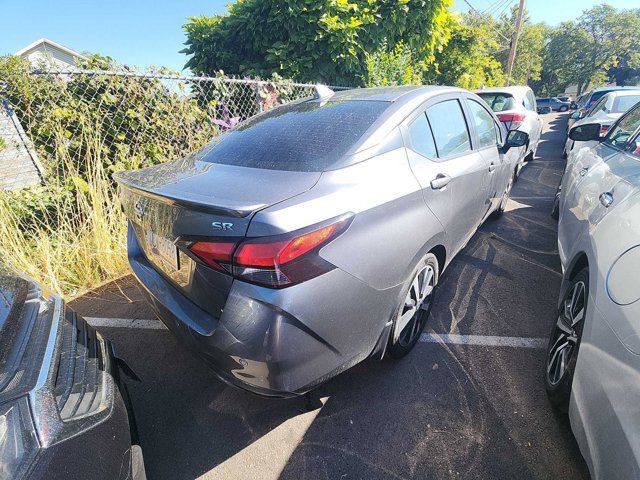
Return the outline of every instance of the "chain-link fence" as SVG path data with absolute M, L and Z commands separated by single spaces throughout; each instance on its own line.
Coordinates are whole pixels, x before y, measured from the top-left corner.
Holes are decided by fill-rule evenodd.
M 231 128 L 240 121 L 278 105 L 312 95 L 313 85 L 283 81 L 266 81 L 223 77 L 177 76 L 158 73 L 148 74 L 125 71 L 76 70 L 72 71 L 22 72 L 10 73 L 0 80 L 0 170 L 0 188 L 8 188 L 42 180 L 46 174 L 59 173 L 70 162 L 79 165 L 95 160 L 112 169 L 139 168 L 184 155 L 197 149 L 216 135 Z

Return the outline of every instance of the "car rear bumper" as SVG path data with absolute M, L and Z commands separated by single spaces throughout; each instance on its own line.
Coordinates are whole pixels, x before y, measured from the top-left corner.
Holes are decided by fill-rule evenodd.
M 216 318 L 200 308 L 189 299 L 150 263 L 139 246 L 135 235 L 130 234 L 128 248 L 130 265 L 154 311 L 172 333 L 207 362 L 218 376 L 227 383 L 260 395 L 283 397 L 300 395 L 357 363 L 369 356 L 382 341 L 394 302 L 390 301 L 397 293 L 394 289 L 381 292 L 337 268 L 325 274 L 297 285 L 282 289 L 272 289 L 234 280 L 220 318 Z M 203 333 L 202 319 L 213 328 Z

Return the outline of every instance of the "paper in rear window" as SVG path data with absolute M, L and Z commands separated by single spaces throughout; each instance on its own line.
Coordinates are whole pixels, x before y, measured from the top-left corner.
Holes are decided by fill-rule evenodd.
M 213 163 L 276 170 L 299 171 L 323 171 L 342 158 L 391 103 L 383 101 L 344 101 L 324 102 L 308 101 L 279 107 L 249 120 L 227 133 L 204 149 L 204 154 L 201 160 Z

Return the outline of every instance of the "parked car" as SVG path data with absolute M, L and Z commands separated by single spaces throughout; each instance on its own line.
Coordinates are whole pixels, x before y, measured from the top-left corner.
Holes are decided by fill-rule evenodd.
M 573 110 L 574 110 L 578 109 L 580 105 L 582 105 L 583 102 L 585 97 L 586 97 L 586 94 L 581 94 L 583 95 L 578 96 L 578 98 L 572 101 L 570 105 L 570 109 Z
M 58 297 L 48 293 L 32 281 L 17 275 L 0 262 L 0 479 L 145 479 L 141 449 L 135 443 L 135 429 L 121 377 L 120 362 L 114 354 L 111 343 L 90 326 Z
M 583 124 L 592 123 L 599 123 L 601 126 L 601 136 L 604 136 L 611 125 L 627 111 L 640 101 L 640 89 L 636 90 L 618 90 L 610 92 L 601 97 L 586 113 L 579 111 L 575 111 L 569 117 L 576 122 L 573 127 Z M 563 153 L 563 158 L 567 158 L 568 154 L 575 148 L 580 148 L 584 146 L 584 142 L 577 142 L 567 137 Z
M 562 95 L 555 97 L 562 102 L 566 102 L 570 104 L 570 106 L 572 102 L 573 104 L 573 100 L 571 96 L 566 95 Z
M 537 112 L 535 97 L 531 88 L 524 86 L 510 86 L 506 87 L 491 88 L 476 92 L 490 107 L 505 126 L 507 130 L 518 130 L 527 133 L 530 139 L 529 144 L 522 148 L 518 167 L 515 173 L 517 177 L 525 162 L 533 159 L 541 137 L 543 122 Z
M 572 430 L 594 479 L 629 479 L 638 477 L 640 455 L 638 403 L 640 392 L 640 293 L 637 277 L 640 270 L 640 105 L 637 105 L 614 124 L 603 140 L 600 136 L 600 123 L 583 124 L 572 129 L 570 135 L 573 140 L 597 142 L 593 147 L 579 149 L 567 166 L 562 182 L 558 231 L 558 244 L 563 274 L 558 313 L 550 336 L 546 358 L 545 381 L 547 392 L 552 403 L 569 414 Z
M 610 92 L 629 89 L 635 90 L 639 87 L 608 86 L 610 87 L 602 87 L 590 90 L 581 97 L 577 106 L 580 113 L 584 116 L 601 97 Z M 578 119 L 576 118 L 569 118 L 567 125 L 567 132 Z
M 405 86 L 332 92 L 324 87 L 315 97 L 275 108 L 248 120 L 188 158 L 114 176 L 120 185 L 123 207 L 128 219 L 128 255 L 131 266 L 155 311 L 171 331 L 205 359 L 224 381 L 255 393 L 279 397 L 302 394 L 371 355 L 401 357 L 414 347 L 427 321 L 440 274 L 487 216 L 503 212 L 512 183 L 517 152 L 508 149 L 525 145 L 529 137 L 519 130 L 508 133 L 478 95 L 453 87 L 409 87 Z
M 569 110 L 571 102 L 567 101 L 562 101 L 554 96 L 550 98 L 540 98 L 536 99 L 537 104 L 539 109 L 544 109 L 547 107 L 554 111 L 565 112 Z

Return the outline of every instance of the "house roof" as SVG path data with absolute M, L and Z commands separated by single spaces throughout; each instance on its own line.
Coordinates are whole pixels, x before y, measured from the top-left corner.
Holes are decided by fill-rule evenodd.
M 87 57 L 69 48 L 55 42 L 46 38 L 41 38 L 16 52 L 15 55 L 19 56 L 24 54 L 42 45 L 57 49 L 66 53 L 74 57 L 82 59 L 86 59 Z

